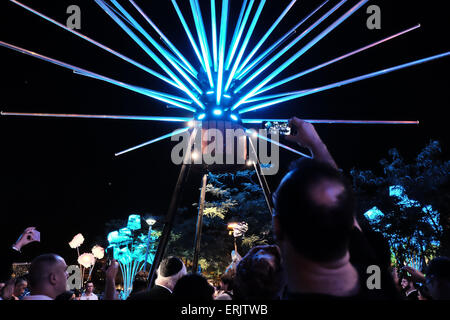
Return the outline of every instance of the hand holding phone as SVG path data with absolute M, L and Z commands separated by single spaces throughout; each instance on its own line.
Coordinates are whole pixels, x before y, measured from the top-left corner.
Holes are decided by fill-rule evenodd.
M 32 242 L 40 242 L 40 232 L 34 227 L 28 227 L 21 235 L 17 241 L 16 240 L 15 247 L 20 250 L 21 250 L 22 247 Z

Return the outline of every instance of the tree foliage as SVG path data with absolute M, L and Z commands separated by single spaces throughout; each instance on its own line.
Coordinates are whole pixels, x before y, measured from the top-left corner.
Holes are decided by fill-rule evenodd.
M 266 205 L 262 191 L 257 182 L 255 171 L 239 171 L 235 173 L 223 173 L 217 174 L 209 173 L 206 191 L 206 198 L 203 216 L 203 224 L 199 262 L 203 270 L 210 274 L 221 274 L 231 262 L 231 252 L 234 248 L 234 239 L 227 229 L 228 222 L 246 222 L 250 228 L 242 238 L 237 239 L 238 251 L 242 257 L 252 246 L 269 243 L 273 241 L 271 233 L 271 216 Z M 172 238 L 170 242 L 168 252 L 175 255 L 192 259 L 195 234 L 196 217 L 186 211 L 178 215 L 174 227 Z M 198 211 L 198 203 L 194 203 L 193 207 Z
M 407 161 L 402 157 L 397 149 L 390 149 L 389 154 L 389 159 L 382 159 L 380 163 L 382 171 L 378 175 L 370 170 L 362 170 L 352 169 L 351 173 L 358 200 L 358 213 L 361 215 L 376 207 L 382 214 L 370 220 L 370 224 L 385 235 L 389 241 L 397 262 L 401 264 L 410 262 L 412 255 L 420 260 L 421 265 L 436 254 L 448 254 L 450 221 L 449 211 L 450 197 L 450 188 L 448 175 L 450 167 L 450 161 L 442 160 L 442 152 L 439 142 L 431 141 L 416 157 L 413 161 Z M 440 242 L 440 247 L 436 246 Z

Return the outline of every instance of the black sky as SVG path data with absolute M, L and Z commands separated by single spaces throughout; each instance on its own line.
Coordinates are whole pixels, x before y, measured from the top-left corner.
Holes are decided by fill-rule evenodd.
M 174 143 L 166 140 L 119 158 L 114 158 L 114 153 L 176 129 L 177 124 L 130 121 L 27 118 L 0 117 L 1 155 L 1 242 L 3 247 L 12 242 L 25 227 L 33 225 L 42 231 L 41 250 L 58 252 L 70 258 L 71 252 L 67 244 L 76 233 L 82 232 L 90 243 L 103 232 L 103 225 L 109 219 L 126 217 L 133 212 L 162 214 L 167 210 L 179 169 L 170 161 L 170 152 Z M 315 95 L 254 113 L 255 117 L 291 117 L 341 119 L 395 120 L 421 120 L 420 126 L 362 126 L 322 125 L 316 127 L 341 167 L 347 170 L 353 167 L 375 169 L 390 148 L 396 147 L 407 157 L 411 158 L 432 139 L 440 140 L 445 152 L 448 148 L 448 118 L 443 114 L 449 107 L 449 58 L 439 60 Z M 448 15 L 442 6 L 444 1 L 417 2 L 380 0 L 368 3 L 307 53 L 283 75 L 287 75 L 323 62 L 420 23 L 420 29 L 305 77 L 284 88 L 290 90 L 310 88 L 448 51 Z M 162 115 L 187 116 L 185 112 L 168 109 L 161 103 L 112 85 L 78 76 L 65 69 L 0 47 L 1 84 L 0 89 L 0 107 L 2 111 L 25 112 Z M 176 93 L 157 79 L 75 36 L 7 1 L 0 3 L 0 40 L 127 82 L 148 88 Z M 81 32 L 152 68 L 158 68 L 93 1 L 38 1 L 24 0 L 23 2 L 61 22 L 67 19 L 66 8 L 73 4 L 79 5 L 82 11 Z M 169 0 L 138 2 L 165 34 L 195 63 L 194 55 Z M 306 0 L 298 2 L 274 34 L 269 39 L 270 44 L 322 2 Z M 254 45 L 289 1 L 269 0 L 250 43 Z M 382 30 L 368 30 L 366 26 L 366 9 L 370 3 L 381 7 Z M 187 205 L 197 201 L 200 177 L 194 169 L 190 175 L 183 201 Z M 268 179 L 273 189 L 295 156 L 285 151 L 281 151 L 280 173 Z M 349 0 L 342 9 L 323 24 L 321 30 L 357 1 Z M 232 0 L 231 4 L 233 22 L 240 7 L 240 1 Z M 305 43 L 319 32 L 314 32 L 300 43 Z M 209 2 L 201 0 L 201 6 L 207 10 Z M 338 1 L 330 0 L 328 9 Z

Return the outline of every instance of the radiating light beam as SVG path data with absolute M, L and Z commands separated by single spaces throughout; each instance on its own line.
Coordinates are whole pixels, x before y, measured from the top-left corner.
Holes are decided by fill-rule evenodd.
M 225 91 L 229 91 L 228 90 L 235 76 L 235 74 L 240 63 L 247 46 L 255 28 L 262 11 L 265 4 L 266 0 L 261 0 L 260 4 L 250 26 L 246 36 L 244 39 L 243 43 L 240 50 L 229 76 L 228 80 L 225 86 Z
M 173 106 L 187 110 L 192 112 L 196 112 L 197 110 L 196 108 L 189 106 L 179 102 L 177 102 L 184 98 L 177 97 L 166 93 L 163 93 L 145 88 L 140 87 L 124 83 L 89 71 L 82 71 L 74 70 L 75 73 L 92 78 L 104 81 L 127 89 L 141 94 L 167 103 Z
M 42 60 L 52 63 L 71 70 L 77 73 L 93 78 L 105 81 L 122 87 L 145 95 L 170 104 L 187 110 L 196 113 L 197 109 L 183 104 L 174 100 L 167 98 L 168 94 L 162 94 L 156 91 L 151 90 L 134 86 L 118 81 L 111 79 L 81 68 L 68 64 L 52 58 L 47 57 L 42 55 L 19 47 L 0 41 L 0 46 L 2 46 L 19 52 Z
M 103 3 L 109 8 L 117 15 L 123 20 L 127 22 L 128 24 L 134 28 L 134 25 L 122 14 L 111 5 L 106 2 Z
M 266 100 L 275 99 L 291 95 L 294 93 L 290 92 L 284 92 L 286 93 L 274 94 L 272 95 L 258 96 L 254 97 L 250 98 L 243 103 L 244 104 L 246 104 L 258 102 Z
M 162 55 L 166 55 L 167 53 L 167 57 L 169 57 L 173 62 L 177 63 L 178 66 L 182 68 L 188 73 L 193 77 L 191 78 L 198 79 L 198 72 L 194 73 L 192 73 L 190 69 L 180 60 L 179 59 L 168 52 L 167 52 Z
M 227 32 L 227 25 L 229 0 L 223 0 L 222 3 L 221 27 L 220 31 L 219 56 L 218 82 L 217 83 L 217 96 L 216 101 L 217 105 L 220 105 L 222 96 L 223 77 L 225 53 L 226 38 Z
M 312 157 L 301 152 L 285 145 L 269 138 L 264 136 L 257 133 L 256 136 L 261 139 L 276 145 L 294 153 L 304 157 L 312 159 Z
M 205 107 L 204 105 L 184 83 L 178 77 L 156 54 L 139 39 L 134 32 L 123 23 L 115 13 L 108 8 L 102 0 L 95 0 L 96 3 L 126 32 L 146 53 L 167 73 L 181 88 L 200 108 L 204 109 Z
M 303 121 L 314 124 L 361 124 L 384 125 L 417 125 L 421 122 L 417 121 L 401 121 L 393 120 L 395 121 L 389 120 L 341 120 L 319 119 L 302 119 Z M 266 122 L 289 122 L 289 119 L 242 119 L 242 124 L 260 124 Z
M 211 88 L 214 88 L 214 84 L 211 71 L 211 59 L 209 55 L 209 51 L 206 36 L 204 30 L 203 22 L 200 9 L 197 4 L 196 0 L 190 0 L 191 9 L 193 14 L 194 20 L 196 27 L 197 33 L 199 40 L 203 58 L 203 61 Z
M 198 72 L 196 70 L 176 47 L 164 34 L 156 25 L 145 13 L 133 0 L 128 0 L 144 18 L 153 28 L 158 34 L 161 38 L 172 51 L 183 63 L 190 71 L 194 76 L 195 77 L 197 77 Z
M 395 34 L 373 43 L 341 56 L 319 65 L 299 73 L 268 86 L 263 88 L 255 94 L 255 96 L 259 94 L 270 90 L 291 81 L 299 78 L 314 71 L 316 71 L 322 68 L 347 58 L 361 52 L 376 46 L 411 31 L 416 29 L 420 27 L 420 24 Z
M 205 108 L 204 104 L 198 99 L 190 89 L 186 86 L 158 56 L 139 39 L 136 34 L 121 21 L 115 13 L 108 8 L 102 0 L 95 0 L 96 3 L 117 23 L 137 44 L 158 64 L 177 84 L 181 86 L 182 90 L 190 97 L 203 109 Z
M 1 111 L 0 114 L 2 116 L 19 116 L 42 117 L 70 118 L 102 119 L 125 120 L 135 120 L 152 121 L 175 122 L 188 122 L 194 119 L 191 117 L 173 117 L 151 116 L 147 116 L 125 115 L 101 115 L 79 114 L 61 114 L 39 113 L 19 113 L 5 112 Z
M 254 79 L 258 76 L 268 68 L 283 55 L 296 44 L 319 25 L 321 22 L 327 18 L 344 4 L 348 0 L 342 0 L 325 14 L 311 26 L 304 31 L 273 57 L 260 68 L 256 71 L 234 90 L 235 95 L 240 91 Z M 231 110 L 233 110 L 238 107 L 240 103 L 250 97 L 260 89 L 268 82 L 281 72 L 280 70 L 285 70 L 279 67 L 254 88 L 242 98 L 236 104 Z M 304 48 L 310 48 L 332 30 L 329 26 L 328 28 L 307 44 Z M 353 8 L 342 17 L 348 17 L 349 12 L 353 13 Z M 282 65 L 282 66 L 286 66 L 286 62 Z M 369 0 L 361 0 L 366 2 Z M 291 59 L 287 60 L 291 62 Z M 264 84 L 261 86 L 262 82 Z M 331 25 L 334 26 L 335 24 Z M 257 89 L 255 88 L 260 87 Z
M 9 0 L 12 2 L 17 5 L 18 5 L 32 13 L 68 31 L 89 42 L 110 53 L 139 68 L 160 79 L 170 84 L 175 87 L 180 89 L 181 87 L 176 83 L 170 79 L 151 69 L 133 60 L 98 42 L 70 28 L 31 8 L 15 0 Z
M 237 79 L 240 80 L 246 75 L 262 61 L 286 41 L 290 37 L 295 33 L 298 28 L 326 4 L 330 0 L 327 0 L 324 2 L 303 19 L 283 36 L 253 61 L 244 71 L 242 65 L 237 72 L 238 76 Z
M 195 4 L 197 9 L 198 17 L 199 24 L 201 28 L 202 38 L 204 42 L 209 64 L 213 69 L 213 64 L 212 59 L 210 53 L 208 38 L 207 38 L 205 26 L 204 22 L 201 8 L 199 2 L 199 0 L 194 0 Z
M 115 156 L 119 156 L 124 154 L 135 150 L 154 143 L 160 141 L 164 139 L 169 138 L 175 135 L 183 133 L 189 130 L 190 129 L 188 126 L 187 128 L 179 129 L 173 132 L 154 139 L 141 144 L 136 146 L 117 153 L 116 152 Z
M 211 0 L 211 21 L 212 35 L 213 51 L 214 71 L 218 73 L 218 58 L 217 39 L 217 32 L 216 11 L 216 7 L 215 0 Z
M 291 2 L 281 14 L 278 18 L 265 34 L 260 40 L 251 52 L 244 61 L 239 67 L 238 70 L 242 70 L 248 63 L 255 54 L 268 38 L 274 30 L 294 5 L 295 4 L 297 0 L 292 0 Z
M 192 80 L 190 76 L 185 73 L 184 71 L 175 60 L 173 56 L 148 34 L 148 33 L 116 0 L 110 0 L 122 14 L 124 14 L 138 31 L 153 45 L 178 72 L 199 94 L 203 94 L 203 92 L 199 86 Z M 111 18 L 115 20 L 119 18 L 116 16 Z
M 228 71 L 230 67 L 235 54 L 239 43 L 244 31 L 253 6 L 255 0 L 250 0 L 250 2 L 246 10 L 245 10 L 245 14 L 243 18 L 240 16 L 240 17 L 236 26 L 235 32 L 231 42 L 230 45 L 226 62 L 225 69 Z M 245 1 L 242 7 L 240 15 L 244 13 L 245 5 L 247 1 Z
M 317 93 L 323 91 L 349 84 L 359 81 L 371 78 L 405 68 L 427 62 L 445 57 L 450 55 L 450 51 L 443 53 L 432 56 L 396 66 L 356 77 L 334 83 L 313 89 L 294 92 L 287 96 L 286 97 L 274 100 L 258 105 L 253 106 L 240 110 L 238 114 L 241 114 L 274 105 L 280 103 L 299 98 L 308 95 Z
M 182 13 L 176 2 L 176 0 L 172 0 L 172 3 L 178 15 L 180 21 L 186 33 L 195 53 L 201 65 L 205 72 L 206 74 L 206 68 L 202 59 L 202 57 L 195 40 L 190 30 Z

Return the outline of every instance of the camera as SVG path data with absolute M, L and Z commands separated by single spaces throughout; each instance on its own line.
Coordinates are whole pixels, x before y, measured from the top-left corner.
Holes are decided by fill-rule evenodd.
M 288 122 L 274 121 L 265 121 L 267 122 L 263 122 L 263 128 L 267 130 L 269 135 L 283 135 L 281 136 L 296 135 L 297 133 L 297 129 L 293 126 L 289 126 Z

